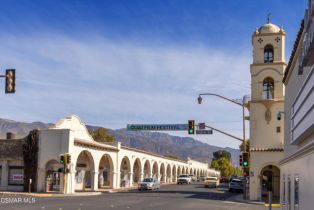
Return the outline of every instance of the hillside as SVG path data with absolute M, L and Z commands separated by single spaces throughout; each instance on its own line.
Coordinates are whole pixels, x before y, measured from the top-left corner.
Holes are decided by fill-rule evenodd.
M 233 164 L 238 165 L 239 150 L 231 148 L 223 148 L 203 143 L 190 137 L 182 137 L 174 136 L 164 133 L 159 132 L 135 131 L 128 131 L 125 129 L 110 130 L 109 128 L 109 132 L 116 137 L 117 140 L 122 142 L 122 144 L 135 148 L 144 150 L 163 155 L 172 155 L 177 157 L 180 159 L 185 159 L 189 157 L 196 160 L 210 162 L 213 152 L 219 150 L 224 149 L 231 153 L 233 162 Z M 41 122 L 26 123 L 24 122 L 17 122 L 12 120 L 2 119 L 0 117 L 0 138 L 4 138 L 6 133 L 9 132 L 15 133 L 17 137 L 21 137 L 26 135 L 30 130 L 35 129 L 46 129 L 54 125 Z M 96 129 L 96 126 L 86 126 L 90 129 Z

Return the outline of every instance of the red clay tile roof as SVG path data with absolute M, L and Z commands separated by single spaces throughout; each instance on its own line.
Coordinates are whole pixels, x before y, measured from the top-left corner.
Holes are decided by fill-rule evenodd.
M 294 57 L 298 46 L 304 29 L 304 18 L 301 22 L 300 28 L 295 41 L 292 52 L 290 57 L 289 62 L 285 70 L 284 76 L 282 82 L 284 83 L 286 80 L 291 67 L 292 63 Z
M 282 148 L 250 148 L 250 152 L 280 152 L 285 150 Z

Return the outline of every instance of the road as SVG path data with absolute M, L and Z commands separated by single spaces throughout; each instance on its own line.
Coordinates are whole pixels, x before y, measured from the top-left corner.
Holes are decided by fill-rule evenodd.
M 115 210 L 147 210 L 183 210 L 187 209 L 192 210 L 203 210 L 201 209 L 212 210 L 264 210 L 268 208 L 260 205 L 238 203 L 228 201 L 229 197 L 236 195 L 235 193 L 229 193 L 226 188 L 222 187 L 215 189 L 207 189 L 198 183 L 187 185 L 162 185 L 160 190 L 152 191 L 139 191 L 135 190 L 123 192 L 111 193 L 104 193 L 100 195 L 89 196 L 63 197 L 35 197 L 28 199 L 29 203 L 23 201 L 19 203 L 5 203 L 9 197 L 2 195 L 0 205 L 0 209 L 39 210 L 102 210 L 106 209 Z M 20 196 L 15 196 L 14 198 L 23 198 Z

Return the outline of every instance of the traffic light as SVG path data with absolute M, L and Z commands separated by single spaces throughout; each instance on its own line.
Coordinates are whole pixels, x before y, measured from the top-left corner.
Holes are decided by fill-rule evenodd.
M 244 177 L 248 177 L 249 175 L 249 169 L 247 168 L 246 167 L 243 171 L 243 175 Z
M 7 69 L 6 72 L 5 89 L 5 93 L 15 93 L 15 69 Z
M 66 152 L 64 155 L 64 168 L 66 169 L 68 165 L 68 161 L 67 163 L 68 157 L 67 158 L 68 154 Z
M 60 163 L 64 165 L 64 155 L 62 153 L 60 156 Z
M 188 134 L 194 134 L 195 132 L 195 121 L 193 120 L 189 120 L 188 123 Z
M 242 155 L 241 153 L 239 156 L 239 164 L 241 167 L 243 162 L 241 161 L 243 161 L 242 156 Z
M 249 153 L 247 152 L 243 152 L 242 155 L 243 162 L 242 166 L 245 167 L 249 167 Z

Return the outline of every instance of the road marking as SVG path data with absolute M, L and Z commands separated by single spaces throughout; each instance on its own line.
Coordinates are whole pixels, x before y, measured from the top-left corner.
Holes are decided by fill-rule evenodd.
M 273 207 L 280 207 L 280 204 L 272 204 Z M 265 206 L 269 206 L 269 204 L 265 204 Z
M 240 204 L 244 205 L 246 203 L 242 203 L 230 201 L 222 201 L 225 203 L 236 204 Z
M 45 206 L 42 206 L 41 209 L 45 209 Z

